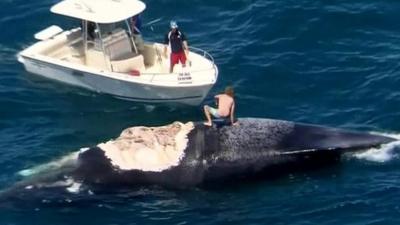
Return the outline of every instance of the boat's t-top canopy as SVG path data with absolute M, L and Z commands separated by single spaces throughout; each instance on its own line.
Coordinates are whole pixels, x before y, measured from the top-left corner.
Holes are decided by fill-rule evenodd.
M 144 3 L 138 0 L 65 0 L 51 7 L 51 12 L 67 16 L 97 23 L 113 23 L 125 20 L 142 12 L 147 7 Z

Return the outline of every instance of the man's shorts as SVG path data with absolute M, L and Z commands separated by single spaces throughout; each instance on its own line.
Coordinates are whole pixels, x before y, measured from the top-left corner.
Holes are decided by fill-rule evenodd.
M 217 109 L 214 108 L 209 106 L 206 106 L 208 109 L 211 115 L 215 117 L 216 118 L 222 118 L 219 114 Z
M 182 52 L 175 53 L 171 53 L 171 66 L 175 66 L 174 65 L 179 63 L 179 60 L 184 66 L 186 63 L 186 56 L 184 52 L 185 51 L 180 51 Z

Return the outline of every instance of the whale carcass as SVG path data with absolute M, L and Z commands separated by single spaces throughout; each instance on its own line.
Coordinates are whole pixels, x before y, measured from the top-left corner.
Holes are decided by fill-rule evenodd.
M 279 120 L 251 118 L 241 118 L 238 125 L 217 127 L 207 127 L 200 123 L 189 122 L 185 123 L 176 122 L 169 125 L 158 127 L 134 127 L 124 130 L 119 137 L 73 154 L 68 160 L 64 160 L 55 167 L 54 163 L 47 170 L 42 167 L 40 171 L 30 171 L 29 182 L 25 181 L 24 185 L 33 188 L 56 182 L 61 179 L 71 179 L 82 184 L 99 187 L 125 186 L 153 184 L 165 186 L 179 187 L 194 186 L 208 183 L 219 182 L 232 179 L 255 176 L 280 171 L 295 165 L 306 166 L 313 164 L 323 164 L 337 159 L 342 153 L 366 149 L 395 141 L 394 138 L 373 134 Z

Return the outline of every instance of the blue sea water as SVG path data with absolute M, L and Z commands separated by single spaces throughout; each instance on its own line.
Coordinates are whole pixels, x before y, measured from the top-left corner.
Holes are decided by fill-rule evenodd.
M 147 9 L 143 15 L 144 23 L 161 17 L 161 21 L 144 30 L 145 39 L 161 41 L 171 19 L 175 19 L 188 36 L 190 45 L 206 49 L 213 55 L 220 70 L 220 78 L 204 103 L 212 103 L 212 96 L 228 85 L 234 85 L 237 98 L 237 116 L 242 117 L 264 117 L 319 124 L 342 128 L 396 135 L 400 135 L 400 13 L 400 2 L 391 0 L 372 1 L 368 0 L 341 1 L 307 0 L 222 0 L 218 1 L 146 0 Z M 26 200 L 18 203 L 6 202 L 0 203 L 0 224 L 86 224 L 330 224 L 400 224 L 400 163 L 398 146 L 385 146 L 359 155 L 345 155 L 337 165 L 319 170 L 294 173 L 271 180 L 243 183 L 210 189 L 197 188 L 177 190 L 148 186 L 108 193 L 64 196 L 51 193 L 39 200 L 32 201 L 25 195 Z M 17 172 L 57 159 L 84 146 L 90 146 L 117 136 L 125 127 L 141 125 L 162 125 L 175 121 L 202 120 L 201 107 L 179 107 L 128 102 L 38 78 L 26 72 L 16 59 L 16 53 L 34 42 L 33 34 L 51 24 L 74 26 L 74 21 L 51 14 L 49 8 L 56 0 L 27 1 L 17 0 L 2 0 L 0 6 L 0 190 L 9 187 L 21 178 Z

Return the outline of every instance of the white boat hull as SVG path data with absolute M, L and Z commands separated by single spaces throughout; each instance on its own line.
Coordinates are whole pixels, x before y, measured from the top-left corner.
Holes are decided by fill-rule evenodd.
M 119 79 L 115 79 L 108 76 L 70 68 L 55 64 L 50 63 L 27 57 L 19 56 L 19 61 L 23 63 L 27 71 L 42 77 L 54 80 L 100 93 L 104 93 L 109 94 L 117 98 L 134 101 L 143 102 L 166 103 L 178 103 L 190 105 L 198 105 L 202 102 L 213 85 L 214 84 L 208 84 L 196 86 L 163 86 L 152 84 L 147 84 Z

